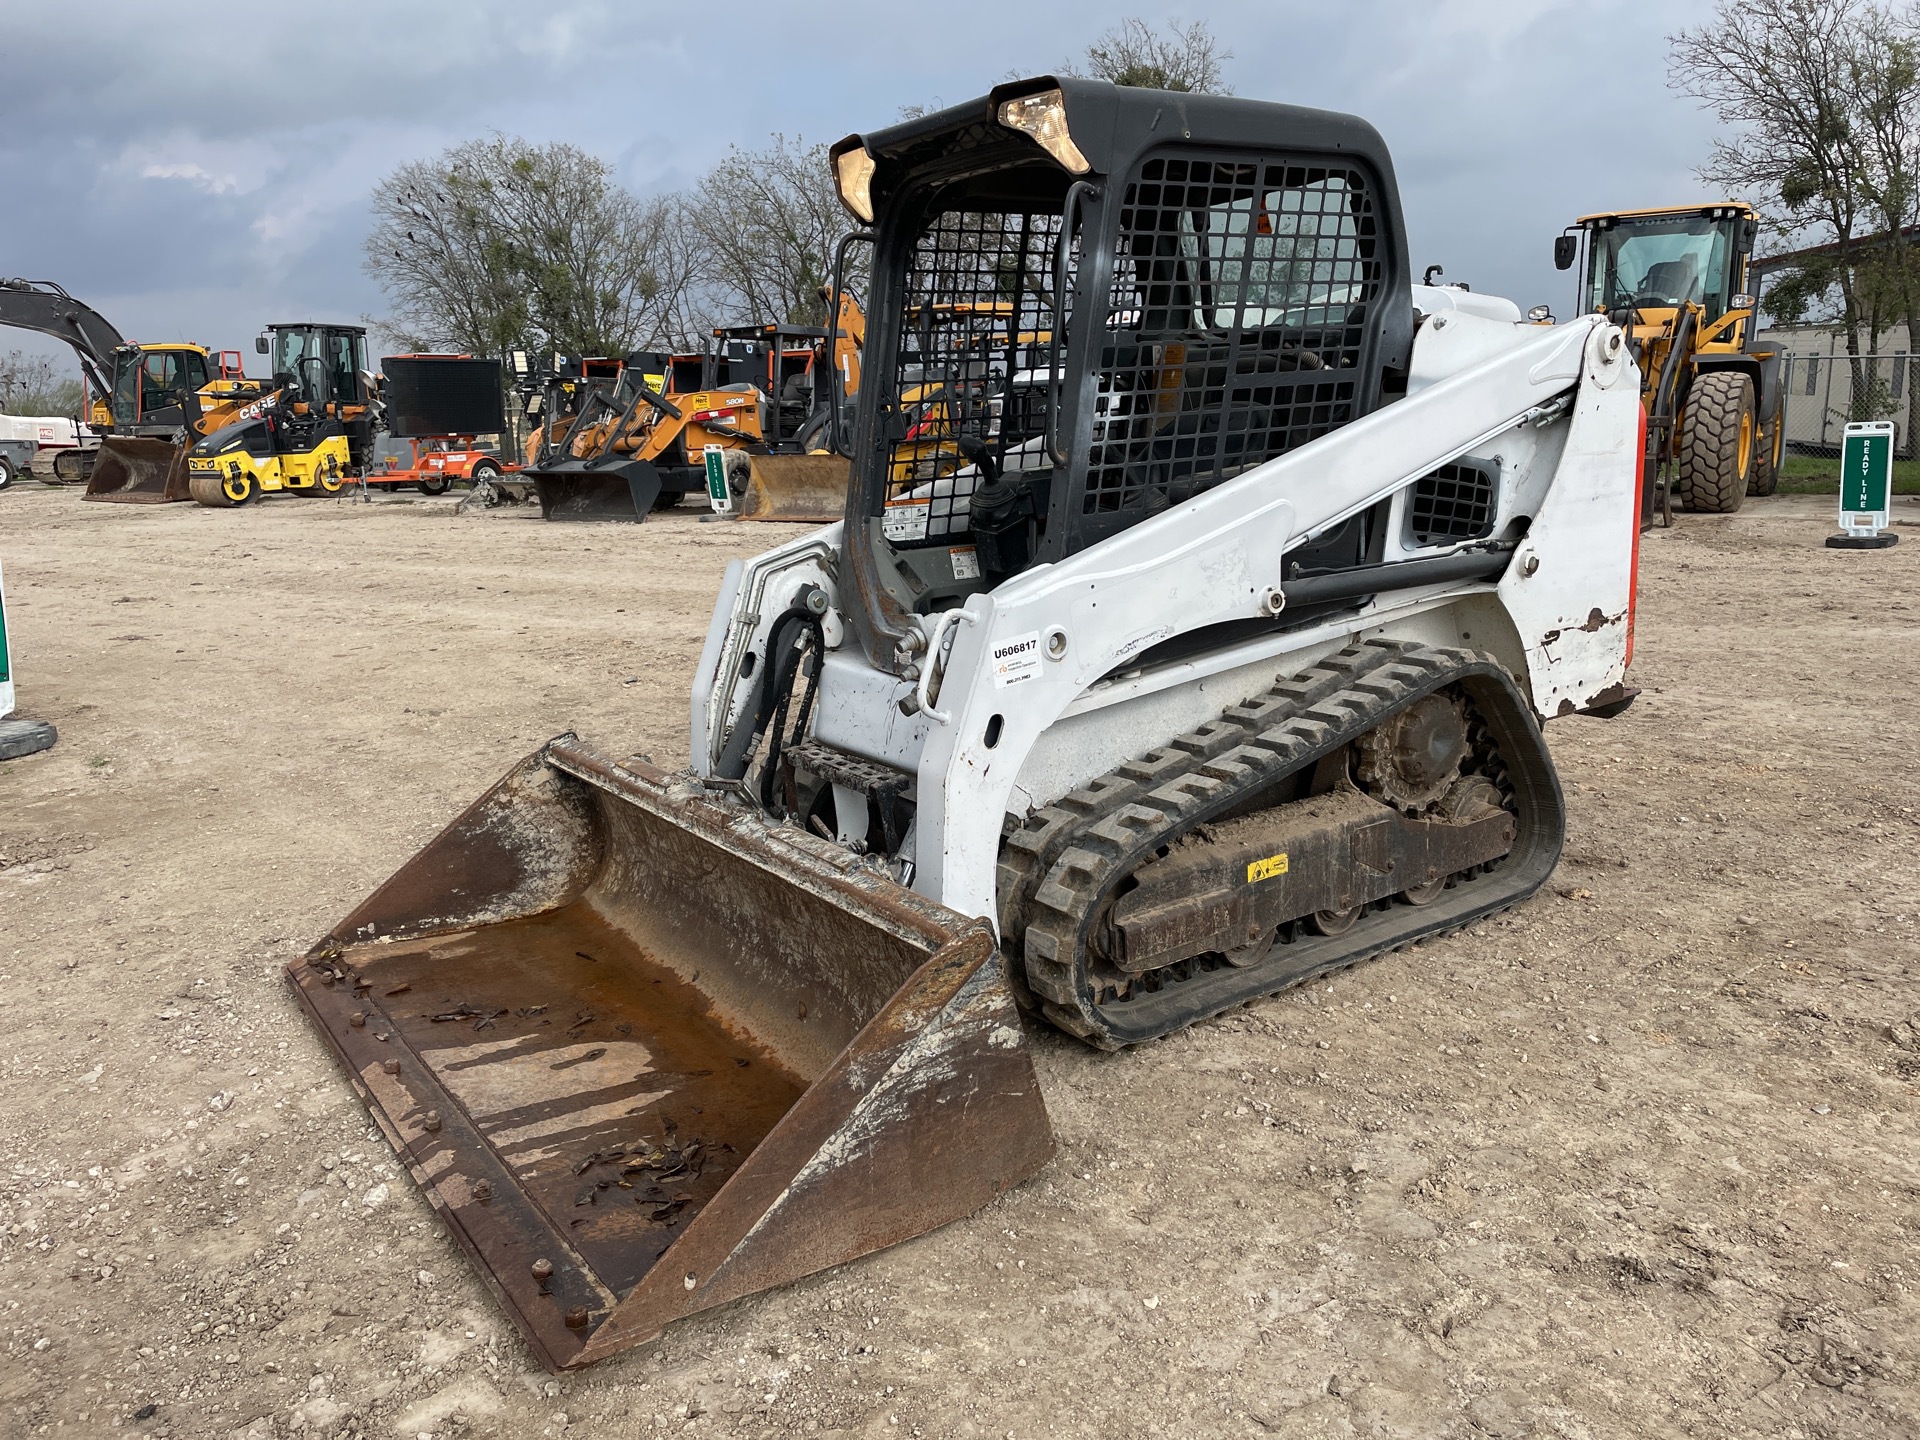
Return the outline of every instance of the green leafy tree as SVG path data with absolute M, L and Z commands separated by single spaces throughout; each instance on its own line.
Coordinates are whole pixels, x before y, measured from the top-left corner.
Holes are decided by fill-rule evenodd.
M 1764 296 L 1768 312 L 1781 321 L 1829 320 L 1840 325 L 1852 366 L 1853 394 L 1871 398 L 1875 382 L 1863 360 L 1891 324 L 1904 321 L 1912 336 L 1919 292 L 1909 229 L 1920 217 L 1920 145 L 1916 145 L 1916 108 L 1920 106 L 1920 10 L 1893 11 L 1873 0 L 1722 0 L 1709 22 L 1671 37 L 1670 84 L 1704 103 L 1727 127 L 1700 172 L 1703 179 L 1750 196 L 1787 242 L 1822 251 L 1786 271 Z

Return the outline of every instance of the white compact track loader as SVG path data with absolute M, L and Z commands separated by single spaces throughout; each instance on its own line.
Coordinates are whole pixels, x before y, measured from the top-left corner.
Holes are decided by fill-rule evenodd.
M 969 1212 L 1046 1163 L 1053 1141 L 1025 1045 L 1022 1010 L 1106 1050 L 1129 1046 L 1526 900 L 1558 862 L 1565 807 L 1540 722 L 1627 705 L 1644 436 L 1638 375 L 1619 330 L 1599 315 L 1541 328 L 1505 300 L 1413 284 L 1393 171 L 1382 139 L 1359 119 L 1273 104 L 1042 77 L 833 147 L 839 191 L 873 257 L 858 403 L 835 426 L 853 475 L 843 521 L 728 569 L 693 688 L 690 773 L 600 757 L 565 735 L 529 757 L 289 971 L 393 1142 L 550 1366 L 579 1366 L 650 1337 L 673 1319 L 856 1257 Z

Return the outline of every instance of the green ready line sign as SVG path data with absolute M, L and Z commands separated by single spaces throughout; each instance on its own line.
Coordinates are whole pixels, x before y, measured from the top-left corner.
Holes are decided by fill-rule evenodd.
M 724 515 L 731 514 L 733 510 L 732 498 L 726 473 L 725 450 L 719 446 L 706 446 L 703 451 L 703 456 L 710 507 L 714 513 Z
M 1844 532 L 1856 535 L 1873 535 L 1886 528 L 1889 520 L 1895 426 L 1891 421 L 1850 422 L 1843 433 L 1839 514 L 1839 522 Z

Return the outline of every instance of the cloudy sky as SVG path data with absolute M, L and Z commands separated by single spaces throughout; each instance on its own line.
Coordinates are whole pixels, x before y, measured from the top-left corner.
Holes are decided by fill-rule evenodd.
M 1077 0 L 972 0 L 953 9 L 888 0 L 839 0 L 827 5 L 660 5 L 641 0 L 398 0 L 239 8 L 186 23 L 156 23 L 154 9 L 107 0 L 84 11 L 45 3 L 7 6 L 4 84 L 0 84 L 0 182 L 10 202 L 0 226 L 0 274 L 57 280 L 137 340 L 178 339 L 243 350 L 266 321 L 380 316 L 384 298 L 361 268 L 368 191 L 391 168 L 491 131 L 580 144 L 610 161 L 627 187 L 644 194 L 685 187 L 732 144 L 756 147 L 775 131 L 816 141 L 891 123 L 903 105 L 959 102 L 1014 73 L 1041 73 L 1078 54 L 1125 9 Z M 1226 71 L 1237 94 L 1359 113 L 1382 130 L 1395 156 L 1416 266 L 1443 263 L 1448 277 L 1565 313 L 1572 282 L 1550 268 L 1551 239 L 1577 212 L 1697 198 L 1712 120 L 1665 86 L 1666 34 L 1708 17 L 1704 0 L 1223 0 L 1163 13 L 1207 21 L 1232 55 Z M 0 348 L 54 349 L 18 331 L 0 335 Z

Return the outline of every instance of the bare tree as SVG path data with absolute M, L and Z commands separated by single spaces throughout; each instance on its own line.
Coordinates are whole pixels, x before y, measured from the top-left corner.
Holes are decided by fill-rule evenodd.
M 376 226 L 365 243 L 366 267 L 389 297 L 393 314 L 379 326 L 401 344 L 423 349 L 448 347 L 496 356 L 516 346 L 584 354 L 616 354 L 669 339 L 673 298 L 684 286 L 684 248 L 674 233 L 675 207 L 670 199 L 642 201 L 618 186 L 605 162 L 571 144 L 535 145 L 498 135 L 458 146 L 434 160 L 408 163 L 378 184 L 372 197 Z
M 1224 63 L 1233 58 L 1231 51 L 1221 49 L 1206 23 L 1169 21 L 1163 34 L 1140 17 L 1127 17 L 1088 46 L 1083 71 L 1070 62 L 1065 73 L 1080 74 L 1126 86 L 1227 95 L 1234 93 L 1225 81 Z
M 696 254 L 708 312 L 742 320 L 773 320 L 796 324 L 823 324 L 826 308 L 819 291 L 830 282 L 834 248 L 850 226 L 833 182 L 826 146 L 776 134 L 769 146 L 751 151 L 734 147 L 685 200 L 683 213 L 691 247 Z
M 1889 302 L 1912 309 L 1886 271 L 1889 242 L 1899 248 L 1902 217 L 1912 215 L 1916 172 L 1913 109 L 1920 100 L 1920 68 L 1914 63 L 1915 11 L 1896 16 L 1874 0 L 1722 0 L 1709 24 L 1671 36 L 1670 84 L 1702 101 L 1729 129 L 1700 171 L 1702 178 L 1747 194 L 1787 237 L 1826 249 L 1770 289 L 1767 308 L 1778 318 L 1798 319 L 1830 303 L 1844 332 L 1858 394 L 1870 390 L 1859 356 L 1870 349 L 1889 318 Z
M 83 384 L 70 367 L 61 367 L 50 356 L 33 354 L 16 349 L 0 354 L 0 413 L 24 416 L 72 416 L 78 413 L 83 401 Z

